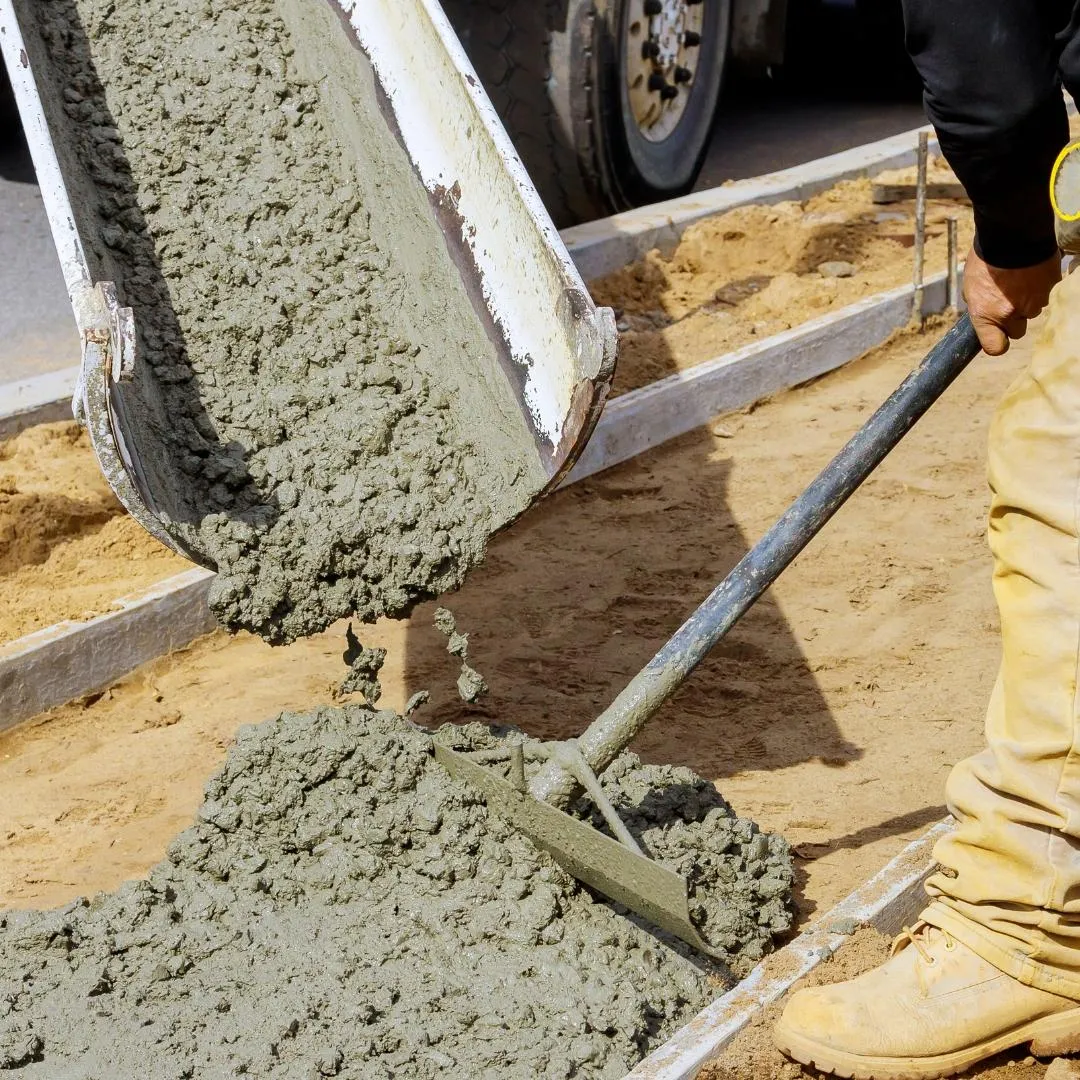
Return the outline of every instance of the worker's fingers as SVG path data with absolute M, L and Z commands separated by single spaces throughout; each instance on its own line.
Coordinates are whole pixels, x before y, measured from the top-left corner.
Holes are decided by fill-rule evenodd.
M 1009 269 L 996 268 L 986 263 L 973 248 L 969 255 L 964 275 L 964 294 L 973 326 L 986 354 L 999 357 L 1008 350 L 1010 340 L 1018 340 L 1026 334 L 1029 320 L 1037 317 L 1045 305 L 1053 287 L 1060 278 L 1060 259 L 1057 254 L 1043 262 L 1027 268 Z
M 1010 340 L 1018 340 L 1024 337 L 1026 333 L 1029 319 L 1017 313 L 1003 322 L 1002 328 L 1007 336 Z
M 1022 316 L 1025 320 L 1032 320 L 1038 317 L 1046 307 L 1045 302 L 1036 297 L 1026 298 L 1025 303 L 1017 305 L 1017 313 Z
M 1005 354 L 1009 347 L 1009 336 L 1000 325 L 985 318 L 981 318 L 973 315 L 971 320 L 983 351 L 990 356 L 1000 356 Z

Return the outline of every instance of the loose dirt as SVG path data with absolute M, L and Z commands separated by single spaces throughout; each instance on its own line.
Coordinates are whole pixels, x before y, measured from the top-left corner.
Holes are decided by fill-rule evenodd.
M 623 393 L 912 280 L 913 267 L 913 202 L 878 207 L 871 200 L 871 180 L 848 180 L 804 202 L 742 207 L 691 225 L 670 257 L 654 251 L 638 262 L 589 284 L 596 302 L 614 307 L 620 324 L 620 352 L 613 393 Z M 926 276 L 946 269 L 946 218 L 957 215 L 961 259 L 974 235 L 970 208 L 959 201 L 931 201 L 927 208 Z M 849 263 L 850 276 L 836 277 L 818 270 L 836 262 Z
M 41 425 L 0 444 L 0 643 L 66 619 L 80 619 L 108 611 L 121 596 L 187 568 L 189 564 L 163 547 L 126 515 L 101 474 L 84 431 L 73 422 Z
M 883 172 L 873 178 L 844 181 L 804 202 L 744 207 L 700 221 L 688 228 L 674 252 L 656 252 L 589 285 L 596 301 L 616 308 L 620 331 L 620 353 L 613 394 L 624 393 L 893 287 L 910 283 L 913 274 L 914 200 L 878 206 L 872 200 L 872 182 L 915 183 L 916 171 L 914 166 Z M 959 259 L 965 258 L 973 236 L 972 213 L 965 200 L 928 200 L 925 276 L 945 270 L 947 263 L 947 217 L 957 216 Z M 954 181 L 955 176 L 942 157 L 931 155 L 927 176 L 931 182 Z M 820 273 L 818 268 L 834 262 L 850 262 L 851 276 L 839 278 Z M 1080 115 L 1069 118 L 1072 138 L 1080 138 Z
M 949 765 L 976 749 L 999 648 L 985 541 L 985 436 L 992 407 L 1025 353 L 1018 347 L 1002 361 L 979 360 L 645 731 L 634 747 L 647 761 L 685 766 L 715 781 L 737 812 L 789 837 L 798 857 L 801 920 L 835 903 L 943 814 L 942 788 Z M 814 384 L 713 424 L 615 469 L 559 492 L 494 542 L 486 562 L 451 602 L 460 626 L 469 629 L 470 658 L 492 687 L 483 702 L 466 705 L 457 694 L 458 667 L 433 623 L 434 605 L 424 605 L 408 623 L 382 623 L 361 633 L 363 646 L 387 648 L 381 704 L 399 711 L 417 690 L 431 689 L 432 700 L 414 716 L 424 722 L 509 721 L 542 738 L 575 735 L 599 712 L 933 342 L 933 334 L 909 337 Z M 330 633 L 274 651 L 249 637 L 215 635 L 136 674 L 96 701 L 64 707 L 0 740 L 0 892 L 9 906 L 52 906 L 147 871 L 197 809 L 203 784 L 238 727 L 254 718 L 329 702 L 344 673 L 344 625 Z
M 815 1070 L 807 1070 L 785 1058 L 773 1045 L 771 1031 L 783 1008 L 782 1002 L 769 1008 L 734 1039 L 716 1061 L 705 1067 L 699 1075 L 699 1080 L 814 1080 L 822 1075 Z M 827 984 L 851 978 L 884 962 L 889 953 L 890 940 L 871 928 L 862 928 L 831 958 L 821 964 L 808 976 L 795 984 L 795 988 Z M 997 1056 L 985 1063 L 966 1072 L 963 1076 L 985 1080 L 1044 1080 L 1049 1061 L 1038 1061 L 1028 1054 L 1025 1046 Z
M 927 183 L 958 183 L 957 177 L 943 157 L 932 153 L 928 156 L 927 167 Z M 911 165 L 903 168 L 887 170 L 875 174 L 872 179 L 875 184 L 898 184 L 911 185 L 917 183 L 917 165 Z

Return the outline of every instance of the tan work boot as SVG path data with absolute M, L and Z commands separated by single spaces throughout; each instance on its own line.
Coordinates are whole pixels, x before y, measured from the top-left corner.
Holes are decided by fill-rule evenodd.
M 926 1080 L 953 1075 L 1002 1050 L 1028 1041 L 1034 1054 L 1050 1055 L 1080 1050 L 1080 1003 L 1023 984 L 1004 974 L 944 932 L 921 922 L 895 939 L 891 957 L 883 966 L 843 983 L 799 990 L 791 997 L 773 1034 L 779 1050 L 799 1062 L 839 1076 L 859 1080 Z

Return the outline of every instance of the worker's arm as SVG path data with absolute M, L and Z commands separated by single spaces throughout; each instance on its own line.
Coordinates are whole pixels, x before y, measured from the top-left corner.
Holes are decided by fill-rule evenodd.
M 973 200 L 977 236 L 965 276 L 965 294 L 978 334 L 988 352 L 1004 353 L 1010 337 L 1023 336 L 1027 320 L 1040 312 L 1060 272 L 1047 184 L 1054 159 L 1068 139 L 1068 122 L 1057 73 L 1057 49 L 1047 9 L 1056 6 L 1023 0 L 904 0 L 907 45 L 924 83 L 926 110 L 937 132 L 942 151 Z

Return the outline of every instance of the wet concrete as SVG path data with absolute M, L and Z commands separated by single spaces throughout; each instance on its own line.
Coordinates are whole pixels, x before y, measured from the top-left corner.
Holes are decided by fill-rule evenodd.
M 501 372 L 496 349 L 451 258 L 425 192 L 381 111 L 372 72 L 328 0 L 60 0 L 42 5 L 20 0 L 20 11 L 94 278 L 116 281 L 122 302 L 134 307 L 140 369 L 124 397 L 133 444 L 168 527 L 194 554 L 218 570 L 210 602 L 221 622 L 282 643 L 320 630 L 346 614 L 364 621 L 407 613 L 419 599 L 453 589 L 482 555 L 488 534 L 517 515 L 546 483 L 522 410 Z
M 636 754 L 624 750 L 598 778 L 615 811 L 646 854 L 681 874 L 687 880 L 690 918 L 704 940 L 720 952 L 735 974 L 741 976 L 770 950 L 774 937 L 788 931 L 793 923 L 791 896 L 794 877 L 792 853 L 781 835 L 763 833 L 754 822 L 739 817 L 712 784 L 688 768 L 642 763 Z M 549 756 L 540 743 L 511 727 L 472 723 L 459 726 L 445 724 L 435 736 L 454 748 L 495 752 L 509 740 L 522 743 L 527 760 L 526 781 L 531 782 Z M 583 795 L 569 810 L 610 835 L 607 825 L 588 795 Z
M 475 702 L 487 692 L 489 687 L 482 675 L 469 664 L 468 635 L 458 631 L 454 614 L 444 607 L 439 607 L 434 614 L 435 628 L 447 638 L 447 652 L 461 660 L 461 667 L 457 682 L 458 695 L 466 702 Z
M 664 942 L 595 899 L 433 761 L 430 738 L 393 714 L 354 706 L 281 717 L 241 731 L 191 828 L 180 835 L 147 879 L 55 912 L 17 913 L 0 918 L 0 1065 L 29 1078 L 72 1080 L 212 1077 L 510 1078 L 618 1078 L 720 989 L 713 969 L 683 946 Z M 645 843 L 677 854 L 683 835 L 697 831 L 696 851 L 723 898 L 775 895 L 787 856 L 782 840 L 762 836 L 682 770 L 643 769 L 627 755 L 606 782 L 631 821 L 645 822 Z M 734 965 L 744 972 L 776 928 L 786 927 L 781 899 L 765 922 L 740 909 L 731 929 Z M 445 737 L 494 742 L 489 731 L 474 725 Z
M 368 705 L 373 706 L 380 700 L 382 692 L 378 676 L 386 658 L 387 652 L 384 648 L 365 647 L 356 636 L 350 622 L 346 632 L 347 647 L 341 658 L 349 668 L 349 673 L 338 686 L 337 696 L 360 692 Z

